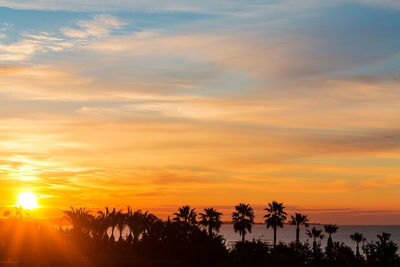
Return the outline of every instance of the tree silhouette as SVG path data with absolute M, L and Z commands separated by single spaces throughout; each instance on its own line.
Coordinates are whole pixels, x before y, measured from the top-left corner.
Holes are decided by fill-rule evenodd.
M 307 229 L 306 234 L 308 237 L 313 238 L 313 250 L 315 255 L 317 251 L 317 239 L 318 239 L 322 240 L 324 237 L 323 233 L 322 235 L 322 230 L 317 230 L 314 226 L 311 230 Z
M 248 204 L 240 203 L 239 205 L 235 206 L 235 210 L 232 214 L 232 219 L 234 230 L 235 232 L 239 232 L 242 238 L 242 243 L 244 243 L 246 233 L 249 232 L 251 233 L 252 229 L 252 225 L 254 224 L 254 217 L 255 217 L 253 208 Z
M 64 215 L 68 220 L 71 224 L 73 228 L 73 231 L 77 234 L 85 234 L 90 235 L 91 230 L 90 227 L 93 216 L 89 213 L 91 211 L 85 210 L 87 209 L 83 207 L 79 208 L 75 208 L 71 207 L 70 210 L 64 211 Z
M 117 226 L 119 220 L 119 216 L 118 215 L 119 211 L 116 211 L 115 207 L 114 209 L 110 212 L 107 206 L 106 208 L 106 212 L 110 215 L 108 216 L 109 220 L 109 224 L 111 228 L 111 234 L 110 239 L 113 243 L 115 240 L 114 231 L 116 226 Z
M 107 232 L 108 227 L 110 226 L 109 223 L 109 213 L 107 209 L 105 212 L 101 211 L 98 211 L 96 216 L 95 221 L 97 236 L 100 239 L 108 239 Z
M 146 218 L 144 214 L 143 214 L 141 210 L 137 210 L 139 211 L 135 211 L 132 215 L 128 220 L 129 226 L 131 230 L 132 228 L 133 237 L 133 241 L 134 243 L 138 241 L 141 234 L 143 234 L 146 229 Z
M 369 266 L 386 266 L 395 267 L 400 266 L 400 259 L 397 253 L 399 246 L 390 239 L 391 234 L 383 232 L 383 233 L 377 236 L 379 240 L 374 242 L 367 243 L 364 247 L 364 251 L 367 258 L 367 262 L 369 262 Z
M 150 234 L 153 230 L 154 226 L 160 221 L 155 215 L 147 211 L 143 214 L 144 222 L 144 231 L 146 234 Z
M 296 225 L 296 244 L 298 245 L 300 241 L 299 242 L 300 230 L 300 225 L 306 225 L 304 226 L 308 227 L 308 220 L 307 215 L 304 215 L 299 213 L 295 213 L 295 216 L 291 216 L 291 221 L 289 222 L 293 225 Z
M 165 223 L 155 215 L 146 212 L 147 216 L 145 217 L 146 219 L 145 223 L 146 227 L 145 226 L 146 230 L 145 237 L 151 240 L 156 241 L 163 239 L 165 232 Z
M 350 235 L 350 238 L 354 241 L 355 241 L 357 245 L 356 246 L 356 255 L 359 259 L 360 255 L 359 248 L 359 243 L 361 242 L 365 242 L 366 240 L 366 239 L 363 235 L 362 233 L 355 232 L 354 234 Z
M 186 205 L 179 208 L 177 213 L 174 213 L 175 217 L 172 219 L 175 221 L 182 222 L 186 225 L 193 225 L 197 224 L 197 219 L 196 221 L 197 215 L 195 209 L 191 209 L 190 206 Z
M 267 211 L 267 213 L 264 217 L 267 224 L 267 228 L 272 227 L 274 232 L 274 247 L 276 246 L 277 236 L 277 227 L 283 228 L 283 223 L 285 222 L 287 213 L 284 210 L 284 208 L 283 203 L 279 203 L 275 201 L 272 201 L 274 202 L 268 204 L 268 206 L 265 210 Z
M 328 257 L 332 257 L 333 249 L 333 245 L 332 234 L 336 233 L 338 229 L 338 227 L 337 225 L 333 225 L 329 224 L 331 225 L 324 225 L 324 229 L 325 231 L 328 235 L 327 246 L 326 250 Z
M 199 220 L 200 225 L 204 225 L 202 226 L 208 227 L 208 232 L 210 239 L 214 233 L 211 231 L 216 230 L 218 233 L 222 223 L 221 218 L 222 214 L 213 208 L 206 208 L 205 210 L 204 208 L 204 213 L 200 213 L 200 222 Z
M 119 232 L 119 237 L 118 241 L 121 242 L 123 241 L 122 238 L 123 231 L 126 225 L 127 214 L 120 210 L 119 212 L 118 210 L 116 217 L 117 215 L 117 225 Z

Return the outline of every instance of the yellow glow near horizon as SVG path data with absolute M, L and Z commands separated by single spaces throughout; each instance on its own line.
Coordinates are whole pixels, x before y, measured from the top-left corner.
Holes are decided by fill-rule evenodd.
M 31 192 L 23 192 L 19 194 L 17 204 L 23 208 L 26 209 L 34 209 L 39 208 L 39 206 L 37 202 L 37 198 L 35 194 Z

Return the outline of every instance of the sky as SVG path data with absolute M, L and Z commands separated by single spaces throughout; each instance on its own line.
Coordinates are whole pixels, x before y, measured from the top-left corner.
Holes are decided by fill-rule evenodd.
M 188 204 L 198 209 L 212 206 L 220 209 L 228 221 L 234 205 L 244 201 L 256 207 L 256 221 L 261 221 L 266 204 L 274 200 L 284 203 L 289 213 L 300 212 L 308 214 L 313 222 L 347 224 L 399 224 L 400 217 L 400 3 L 395 0 L 301 0 L 219 0 L 215 1 L 175 0 L 117 0 L 113 1 L 97 0 L 0 0 L 0 206 L 4 209 L 15 205 L 19 193 L 29 191 L 38 195 L 41 216 L 56 217 L 70 206 L 85 206 L 91 209 L 113 206 L 147 209 L 164 218 L 182 205 Z

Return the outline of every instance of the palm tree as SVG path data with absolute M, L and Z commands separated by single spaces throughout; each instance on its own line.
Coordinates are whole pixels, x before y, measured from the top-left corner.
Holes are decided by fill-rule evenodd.
M 133 237 L 133 243 L 135 243 L 139 240 L 139 236 L 143 233 L 146 227 L 145 223 L 145 219 L 144 215 L 141 210 L 138 210 L 134 212 L 131 210 L 129 210 L 128 217 L 126 222 L 129 228 L 129 235 L 128 240 L 131 240 Z
M 162 222 L 158 217 L 153 214 L 147 211 L 143 214 L 144 222 L 144 233 L 146 233 L 146 236 L 151 238 L 160 237 L 162 230 L 163 226 L 164 226 Z
M 106 212 L 110 215 L 108 216 L 109 220 L 109 224 L 112 230 L 111 233 L 110 239 L 111 241 L 115 241 L 114 231 L 116 226 L 117 226 L 119 220 L 119 216 L 118 215 L 119 211 L 116 211 L 115 207 L 111 212 L 109 210 L 107 206 L 106 208 Z
M 321 239 L 321 241 L 324 237 L 323 233 L 322 235 L 322 230 L 317 230 L 314 226 L 311 230 L 307 229 L 306 234 L 308 237 L 313 238 L 313 250 L 315 254 L 317 250 L 317 239 Z
M 132 228 L 130 226 L 128 222 L 130 217 L 132 216 L 133 212 L 130 206 L 127 207 L 126 220 L 126 225 L 128 226 L 129 230 L 129 235 L 127 237 L 127 242 L 130 244 L 133 238 L 132 232 Z
M 160 219 L 158 217 L 153 214 L 147 211 L 143 214 L 144 218 L 144 224 L 145 228 L 144 230 L 148 235 L 151 232 L 152 228 L 156 222 L 157 223 Z M 194 219 L 195 223 L 197 223 L 195 217 Z M 193 210 L 194 212 L 194 209 Z
M 87 209 L 83 207 L 79 208 L 75 208 L 71 207 L 70 210 L 64 211 L 65 216 L 71 224 L 73 228 L 73 231 L 78 234 L 87 234 L 89 235 L 91 231 L 90 225 L 93 217 L 90 213 L 90 211 L 86 210 Z
M 212 230 L 215 229 L 218 233 L 222 223 L 221 218 L 222 214 L 215 209 L 213 208 L 206 208 L 205 210 L 204 208 L 204 213 L 200 213 L 200 224 L 208 228 L 209 237 L 211 238 L 213 233 Z
M 293 225 L 296 225 L 296 244 L 298 245 L 300 241 L 299 242 L 300 230 L 300 225 L 306 225 L 304 226 L 308 227 L 308 220 L 307 215 L 304 215 L 299 213 L 295 213 L 295 216 L 291 216 L 291 221 L 289 222 Z
M 118 241 L 121 242 L 122 242 L 122 237 L 123 231 L 126 225 L 126 222 L 127 214 L 123 213 L 122 209 L 117 212 L 117 225 L 119 232 L 119 237 Z
M 255 217 L 253 208 L 248 204 L 240 203 L 239 205 L 235 206 L 235 210 L 232 214 L 232 220 L 235 232 L 239 232 L 242 238 L 242 244 L 243 242 L 244 244 L 246 232 L 250 232 L 251 234 L 252 226 L 254 223 L 254 217 Z
M 99 210 L 95 219 L 95 223 L 97 226 L 97 234 L 98 238 L 108 238 L 107 234 L 107 230 L 110 225 L 109 224 L 109 213 L 107 209 L 105 212 Z
M 277 203 L 276 201 L 272 201 L 274 202 L 268 204 L 268 206 L 265 210 L 267 211 L 267 214 L 263 217 L 267 219 L 265 221 L 267 224 L 267 228 L 272 227 L 273 227 L 274 233 L 274 247 L 276 246 L 277 236 L 277 227 L 283 228 L 283 223 L 285 222 L 287 213 L 284 210 L 284 208 L 283 203 Z
M 177 213 L 174 213 L 175 217 L 174 216 L 173 220 L 178 222 L 182 222 L 186 225 L 195 225 L 197 224 L 197 220 L 196 219 L 197 215 L 195 211 L 195 209 L 191 209 L 190 206 L 187 205 L 185 206 L 180 207 Z
M 389 233 L 383 232 L 382 234 L 378 234 L 377 236 L 381 245 L 385 247 L 390 239 L 391 234 Z
M 127 219 L 127 224 L 130 230 L 130 236 L 129 240 L 132 239 L 132 235 L 133 237 L 133 243 L 135 243 L 138 241 L 139 237 L 144 231 L 146 226 L 145 223 L 145 219 L 144 215 L 141 210 L 138 210 L 134 212 L 130 210 Z
M 357 243 L 356 248 L 356 256 L 359 257 L 360 257 L 359 248 L 359 243 L 362 242 L 366 241 L 366 239 L 363 235 L 362 233 L 355 232 L 354 234 L 350 235 L 350 238 Z
M 324 229 L 325 231 L 328 235 L 327 247 L 328 253 L 332 252 L 333 245 L 333 241 L 331 235 L 337 232 L 338 228 L 338 226 L 336 225 L 324 225 Z

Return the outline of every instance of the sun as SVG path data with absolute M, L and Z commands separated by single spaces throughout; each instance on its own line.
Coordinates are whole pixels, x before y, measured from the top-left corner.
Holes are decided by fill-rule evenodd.
M 39 206 L 37 202 L 37 198 L 35 194 L 31 192 L 23 192 L 18 195 L 18 200 L 17 204 L 23 208 L 24 209 L 34 209 L 39 208 Z

